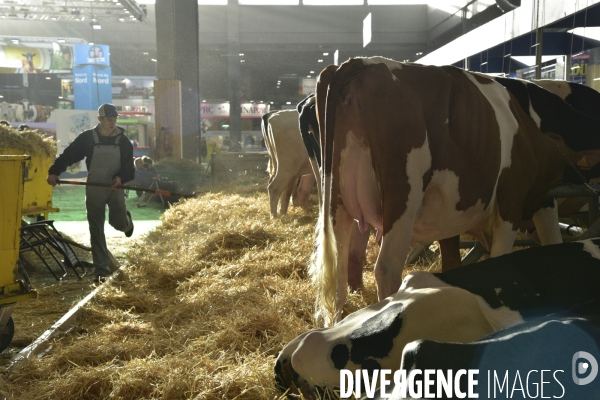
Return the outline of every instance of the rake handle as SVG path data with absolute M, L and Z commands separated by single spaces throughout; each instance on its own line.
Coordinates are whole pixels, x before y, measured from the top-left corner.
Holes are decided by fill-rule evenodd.
M 158 189 L 149 189 L 129 186 L 123 185 L 118 185 L 117 188 L 119 189 L 140 191 L 160 195 L 173 197 L 177 197 L 192 198 L 196 194 L 186 194 L 174 192 Z M 58 183 L 61 184 L 88 186 L 106 187 L 110 187 L 113 185 L 101 183 L 86 182 L 65 180 L 59 180 Z

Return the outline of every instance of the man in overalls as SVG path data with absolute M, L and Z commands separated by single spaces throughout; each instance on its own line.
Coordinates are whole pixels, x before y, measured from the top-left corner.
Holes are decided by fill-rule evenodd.
M 134 226 L 129 212 L 126 208 L 124 191 L 117 188 L 120 184 L 134 180 L 133 147 L 130 141 L 124 134 L 124 129 L 116 125 L 118 114 L 115 106 L 107 103 L 100 106 L 98 110 L 98 119 L 99 123 L 95 128 L 82 132 L 64 151 L 56 160 L 48 172 L 47 183 L 53 186 L 60 184 L 59 175 L 71 165 L 85 159 L 88 172 L 87 181 L 91 183 L 99 183 L 111 185 L 107 187 L 86 186 L 86 205 L 94 267 L 94 280 L 102 283 L 109 274 L 109 252 L 107 248 L 104 231 L 106 204 L 109 209 L 109 224 L 117 230 L 124 232 L 126 237 L 130 237 L 133 233 Z

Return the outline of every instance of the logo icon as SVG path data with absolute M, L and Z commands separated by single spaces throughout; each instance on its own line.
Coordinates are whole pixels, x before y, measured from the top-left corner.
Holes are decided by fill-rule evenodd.
M 580 385 L 586 385 L 592 382 L 596 377 L 598 373 L 598 365 L 597 361 L 594 356 L 587 352 L 583 351 L 578 351 L 573 355 L 572 362 L 572 377 L 575 384 Z M 579 376 L 587 375 L 588 373 L 587 377 L 581 378 Z
M 89 57 L 92 59 L 103 59 L 104 57 L 103 51 L 102 48 L 96 45 L 93 45 L 89 50 Z

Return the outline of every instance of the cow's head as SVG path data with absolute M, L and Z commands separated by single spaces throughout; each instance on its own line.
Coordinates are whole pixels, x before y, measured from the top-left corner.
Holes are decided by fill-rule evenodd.
M 339 323 L 329 328 L 316 329 L 302 334 L 285 346 L 278 358 L 275 367 L 276 383 L 283 391 L 288 390 L 290 394 L 300 392 L 305 398 L 327 398 L 327 394 L 339 389 L 341 369 L 374 371 L 386 366 L 388 361 L 392 360 L 392 364 L 399 364 L 401 353 L 395 342 L 403 327 L 402 313 L 404 308 L 403 302 L 382 302 L 377 305 L 355 312 Z

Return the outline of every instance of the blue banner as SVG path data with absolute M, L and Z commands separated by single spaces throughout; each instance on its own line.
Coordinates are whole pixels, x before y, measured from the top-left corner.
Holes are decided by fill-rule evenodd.
M 74 47 L 74 64 L 79 65 L 101 65 L 110 66 L 109 45 L 89 44 L 75 44 Z
M 93 65 L 86 65 L 84 66 L 76 66 L 73 68 L 74 86 L 74 108 L 84 110 L 96 110 L 102 103 L 112 103 L 112 73 L 110 67 L 101 67 Z

